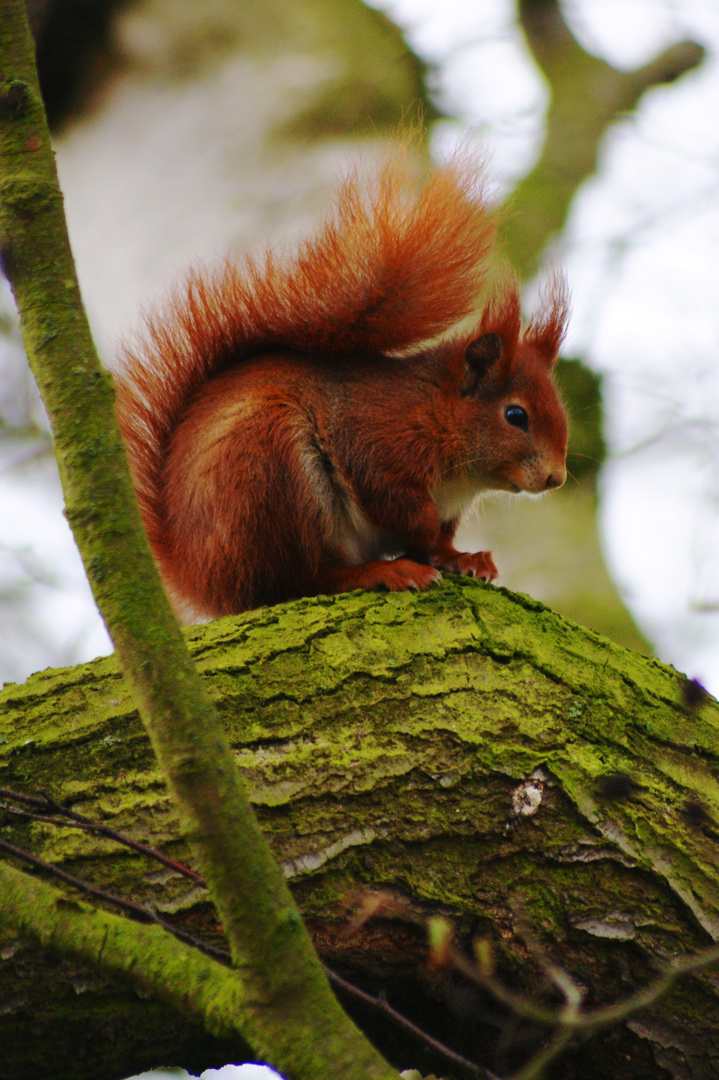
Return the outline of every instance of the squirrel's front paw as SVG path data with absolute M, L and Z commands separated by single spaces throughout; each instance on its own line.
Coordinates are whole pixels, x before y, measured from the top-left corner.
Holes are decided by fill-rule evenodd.
M 423 589 L 441 580 L 442 576 L 440 570 L 428 566 L 419 564 L 409 559 L 399 559 L 385 563 L 385 570 L 378 578 L 378 586 L 393 591 L 402 591 L 408 589 Z
M 498 571 L 490 552 L 463 553 L 456 552 L 451 555 L 437 555 L 432 557 L 432 565 L 450 572 L 464 574 L 491 582 L 497 579 Z

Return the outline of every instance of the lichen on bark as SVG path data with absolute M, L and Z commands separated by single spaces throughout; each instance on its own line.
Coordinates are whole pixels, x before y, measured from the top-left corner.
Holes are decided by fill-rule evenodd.
M 533 600 L 469 580 L 453 579 L 426 594 L 355 594 L 303 600 L 190 629 L 187 641 L 221 715 L 263 828 L 326 958 L 376 989 L 383 983 L 439 1023 L 444 991 L 424 970 L 424 924 L 432 910 L 452 917 L 460 940 L 475 933 L 493 938 L 503 972 L 517 984 L 533 989 L 539 976 L 521 935 L 525 918 L 550 952 L 587 986 L 590 1000 L 613 1001 L 651 980 L 654 962 L 699 948 L 719 936 L 719 889 L 712 825 L 693 822 L 686 807 L 700 803 L 710 822 L 719 817 L 719 706 L 710 698 L 697 710 L 685 705 L 686 677 L 564 620 Z M 140 725 L 111 658 L 65 672 L 48 672 L 3 692 L 5 742 L 0 747 L 0 785 L 33 790 L 46 787 L 81 810 L 190 860 Z M 47 858 L 139 900 L 216 939 L 215 917 L 198 887 L 98 838 L 27 824 L 16 836 Z M 716 1005 L 713 979 L 705 974 L 679 988 L 645 1020 L 683 1034 L 709 1061 Z M 366 889 L 387 891 L 400 907 L 348 939 L 345 932 L 352 895 Z M 618 774 L 632 779 L 628 797 L 608 802 L 601 794 L 603 778 Z M 625 1025 L 615 1045 L 635 1053 L 639 1038 Z M 622 1077 L 619 1058 L 604 1057 L 604 1067 Z M 478 1024 L 485 1043 L 497 1034 Z M 452 1037 L 450 1018 L 440 1033 Z

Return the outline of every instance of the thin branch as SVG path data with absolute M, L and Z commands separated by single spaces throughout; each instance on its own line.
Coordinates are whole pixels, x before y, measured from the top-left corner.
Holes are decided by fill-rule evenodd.
M 13 799 L 28 806 L 35 806 L 70 820 L 60 823 L 56 818 L 11 806 L 6 802 L 0 803 L 0 807 L 8 812 L 50 824 L 76 828 L 91 833 L 103 836 L 157 861 L 206 888 L 206 883 L 200 874 L 181 863 L 165 855 L 156 848 L 141 843 L 101 823 L 96 822 L 62 805 L 43 792 L 41 796 L 28 795 L 0 787 L 0 799 Z
M 500 1003 L 505 1005 L 519 1016 L 545 1026 L 557 1027 L 584 1034 L 622 1022 L 642 1010 L 652 1005 L 671 989 L 680 979 L 719 963 L 719 943 L 681 960 L 669 961 L 655 981 L 623 1001 L 584 1012 L 570 1007 L 559 1010 L 554 1010 L 510 989 L 493 977 L 484 975 L 456 949 L 448 950 L 447 959 L 455 969 L 491 993 Z
M 5 850 L 14 857 L 70 885 L 87 895 L 114 905 L 134 920 L 139 922 L 157 925 L 185 944 L 192 946 L 208 956 L 228 966 L 231 964 L 230 954 L 225 950 L 218 949 L 185 932 L 146 907 L 124 898 L 108 890 L 101 889 L 34 855 L 25 849 L 0 838 L 0 848 Z
M 410 1020 L 399 1013 L 387 1002 L 362 990 L 340 976 L 331 969 L 325 966 L 325 970 L 332 985 L 387 1017 L 429 1048 L 452 1064 L 461 1068 L 480 1080 L 500 1080 L 493 1073 L 452 1050 L 414 1024 Z
M 518 904 L 512 906 L 522 938 L 548 978 L 562 994 L 565 1000 L 565 1011 L 576 1013 L 581 1006 L 583 999 L 583 992 L 573 977 L 553 960 L 542 943 L 537 937 L 532 926 L 525 916 L 522 905 Z

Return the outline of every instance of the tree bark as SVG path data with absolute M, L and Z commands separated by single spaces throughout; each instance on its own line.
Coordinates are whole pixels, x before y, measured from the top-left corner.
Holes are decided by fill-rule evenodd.
M 391 1001 L 434 1034 L 499 1074 L 519 1064 L 548 1033 L 511 1020 L 486 992 L 427 965 L 426 920 L 434 912 L 452 918 L 460 947 L 477 937 L 491 939 L 499 969 L 508 984 L 551 1002 L 533 937 L 585 987 L 588 1004 L 617 1001 L 653 980 L 657 964 L 719 940 L 719 872 L 717 861 L 719 705 L 708 697 L 693 705 L 695 687 L 674 670 L 623 649 L 518 595 L 468 580 L 451 579 L 432 592 L 308 599 L 187 630 L 187 641 L 221 714 L 260 820 L 326 961 L 367 989 L 386 989 Z M 43 672 L 0 696 L 0 786 L 29 792 L 46 791 L 84 813 L 191 863 L 146 736 L 112 657 L 73 669 Z M 1 1080 L 112 1080 L 161 1063 L 201 1069 L 238 1058 L 242 1048 L 210 1036 L 159 1002 L 144 1000 L 77 961 L 60 961 L 5 933 L 0 988 Z M 659 1004 L 565 1055 L 549 1075 L 559 1077 L 709 1077 L 719 1075 L 719 981 L 709 972 L 684 981 Z M 165 913 L 180 925 L 216 942 L 219 925 L 201 887 L 103 838 L 4 815 L 2 836 L 73 873 Z M 396 1066 L 459 1076 L 367 1009 L 356 1017 Z M 376 917 L 352 924 L 352 911 L 369 890 L 381 890 Z

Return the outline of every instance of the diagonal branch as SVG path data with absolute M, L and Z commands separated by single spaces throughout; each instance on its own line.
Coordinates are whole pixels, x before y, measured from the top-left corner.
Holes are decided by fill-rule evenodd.
M 595 171 L 600 144 L 609 126 L 620 117 L 634 109 L 642 95 L 649 88 L 673 81 L 699 64 L 704 56 L 704 49 L 694 42 L 686 41 L 673 45 L 649 63 L 633 71 L 623 72 L 585 51 L 574 37 L 563 16 L 559 0 L 518 0 L 520 20 L 530 51 L 548 83 L 551 99 L 546 121 L 546 135 L 539 161 L 513 192 L 503 231 L 508 256 L 521 278 L 527 278 L 535 271 L 541 255 L 547 244 L 564 226 L 574 196 L 581 182 Z
M 171 858 L 155 848 L 137 841 L 99 822 L 95 822 L 84 816 L 62 805 L 45 793 L 40 797 L 0 787 L 0 809 L 8 813 L 45 823 L 74 828 L 110 839 L 154 860 L 205 887 L 204 879 L 195 871 Z M 35 807 L 34 811 L 12 805 L 13 800 L 25 807 Z
M 51 419 L 66 509 L 91 585 L 164 774 L 179 809 L 185 835 L 190 837 L 221 917 L 235 961 L 252 993 L 254 1049 L 299 1080 L 329 1073 L 359 1080 L 395 1076 L 338 1006 L 284 880 L 257 825 L 218 716 L 190 660 L 168 607 L 142 530 L 113 413 L 113 389 L 97 358 L 81 301 L 65 224 L 50 139 L 40 94 L 24 0 L 3 0 L 0 27 L 0 249 L 21 317 L 26 350 Z

